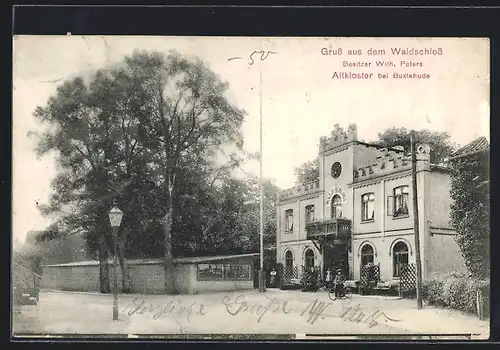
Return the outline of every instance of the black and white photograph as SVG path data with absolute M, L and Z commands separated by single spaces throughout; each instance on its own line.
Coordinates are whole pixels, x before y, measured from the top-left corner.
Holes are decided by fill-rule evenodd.
M 117 336 L 165 338 L 252 335 L 270 339 L 289 335 L 291 339 L 489 339 L 490 296 L 490 41 L 486 38 L 271 37 L 85 36 L 68 35 L 16 35 L 13 40 L 12 179 L 12 337 L 86 337 Z

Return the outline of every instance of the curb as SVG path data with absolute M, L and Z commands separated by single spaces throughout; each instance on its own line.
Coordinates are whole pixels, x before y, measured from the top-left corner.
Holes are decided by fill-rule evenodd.
M 98 292 L 93 292 L 73 291 L 58 290 L 50 289 L 41 289 L 40 292 L 51 293 L 71 294 L 91 295 L 103 295 L 101 296 L 113 295 L 112 293 L 108 294 L 106 294 Z
M 70 294 L 84 295 L 97 296 L 102 296 L 113 297 L 113 293 L 88 292 L 78 291 L 55 290 L 52 289 L 41 289 L 40 292 L 49 293 Z M 132 294 L 118 293 L 118 296 L 124 297 L 122 296 L 131 297 L 135 297 L 144 296 L 141 294 Z
M 366 295 L 352 294 L 352 297 L 362 299 L 366 298 L 367 299 L 392 300 L 403 300 L 404 298 L 397 296 L 392 296 L 370 295 Z M 296 292 L 307 294 L 307 293 L 312 294 L 328 294 L 328 292 L 324 291 L 319 291 L 315 293 L 311 292 L 302 292 L 299 290 L 291 290 L 271 289 L 266 289 L 266 292 L 270 291 L 271 292 L 285 293 Z

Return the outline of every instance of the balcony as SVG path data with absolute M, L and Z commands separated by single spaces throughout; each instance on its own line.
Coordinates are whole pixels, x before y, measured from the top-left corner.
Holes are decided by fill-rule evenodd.
M 311 240 L 315 240 L 321 238 L 333 238 L 334 243 L 339 244 L 344 244 L 350 242 L 351 236 L 351 220 L 340 218 L 338 219 L 332 219 L 324 221 L 316 221 L 310 222 L 306 224 L 307 239 Z

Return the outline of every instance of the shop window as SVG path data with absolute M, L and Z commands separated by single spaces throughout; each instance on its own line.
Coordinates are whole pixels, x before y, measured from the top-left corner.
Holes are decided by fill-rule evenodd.
M 242 265 L 216 264 L 198 264 L 197 279 L 202 280 L 252 280 L 252 270 L 250 265 L 240 264 Z

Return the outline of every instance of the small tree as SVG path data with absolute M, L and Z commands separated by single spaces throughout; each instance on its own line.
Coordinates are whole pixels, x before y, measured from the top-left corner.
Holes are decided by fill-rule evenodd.
M 416 131 L 416 138 L 419 142 L 428 144 L 432 148 L 431 157 L 431 163 L 436 164 L 443 162 L 454 150 L 455 146 L 450 140 L 450 135 L 445 132 L 435 132 L 423 129 L 424 130 Z M 388 148 L 396 146 L 403 146 L 408 153 L 410 150 L 410 131 L 405 128 L 390 128 L 378 134 L 378 139 L 374 144 L 379 146 Z
M 320 176 L 319 169 L 319 158 L 312 161 L 308 161 L 304 163 L 300 166 L 294 169 L 294 173 L 296 177 L 296 184 L 306 184 L 313 183 L 319 181 Z
M 489 152 L 485 151 L 453 160 L 452 186 L 450 194 L 454 202 L 451 207 L 451 218 L 450 223 L 457 233 L 457 242 L 460 248 L 466 267 L 477 278 L 487 278 L 491 272 L 489 264 L 490 258 L 490 232 L 489 215 L 490 211 L 489 198 Z

